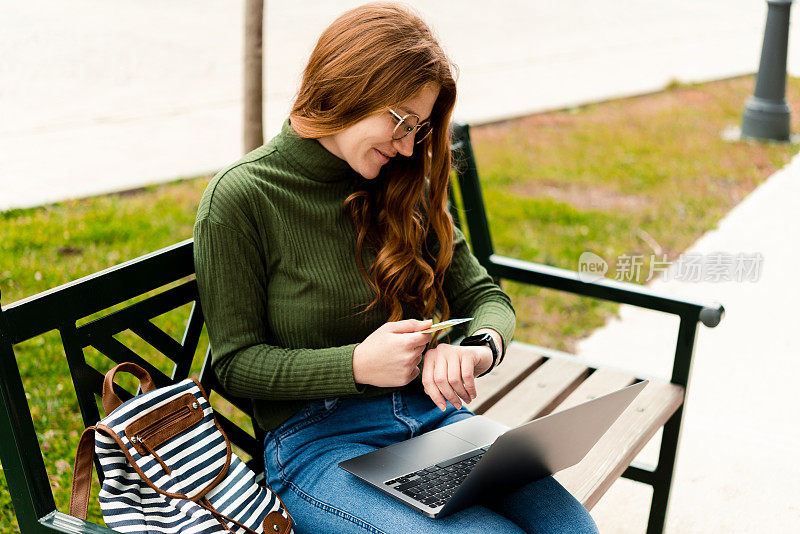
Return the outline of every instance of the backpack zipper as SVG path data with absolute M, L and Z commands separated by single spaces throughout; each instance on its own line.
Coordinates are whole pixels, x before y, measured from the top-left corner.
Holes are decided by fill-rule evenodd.
M 193 402 L 191 406 L 184 406 L 175 412 L 171 413 L 142 429 L 132 438 L 133 443 L 137 443 L 160 464 L 167 474 L 171 474 L 173 472 L 160 456 L 155 452 L 154 447 L 149 442 L 150 438 L 167 428 L 193 415 L 193 410 L 199 409 L 199 403 Z

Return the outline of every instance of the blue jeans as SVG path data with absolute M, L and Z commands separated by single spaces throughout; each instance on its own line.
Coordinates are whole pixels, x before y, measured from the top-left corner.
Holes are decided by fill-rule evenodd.
M 494 501 L 475 505 L 440 519 L 432 519 L 379 491 L 338 467 L 339 462 L 472 416 L 465 408 L 457 410 L 449 404 L 445 412 L 440 411 L 424 393 L 410 389 L 365 399 L 330 399 L 312 402 L 268 434 L 265 440 L 265 465 L 268 485 L 280 495 L 295 522 L 295 533 L 460 533 L 597 533 L 597 528 L 587 510 L 552 477 L 547 477 L 499 497 Z

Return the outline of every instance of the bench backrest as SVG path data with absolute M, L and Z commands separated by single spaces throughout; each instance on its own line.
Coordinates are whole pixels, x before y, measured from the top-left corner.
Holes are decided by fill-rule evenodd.
M 190 239 L 169 247 L 6 306 L 0 312 L 0 435 L 0 457 L 20 526 L 25 532 L 40 519 L 56 508 L 38 442 L 14 350 L 15 345 L 55 330 L 59 333 L 84 424 L 93 426 L 101 417 L 98 407 L 104 374 L 117 363 L 133 362 L 145 368 L 159 387 L 188 377 L 192 368 L 200 366 L 199 380 L 209 394 L 213 391 L 247 414 L 252 416 L 250 402 L 228 396 L 221 390 L 209 364 L 211 354 L 199 347 L 204 322 L 194 272 L 192 243 Z M 221 426 L 241 452 L 250 456 L 250 466 L 257 472 L 263 471 L 261 444 L 263 435 L 252 436 L 218 412 Z M 154 319 L 171 313 L 173 321 L 179 321 L 182 331 L 177 339 L 155 324 Z M 136 348 L 117 339 L 123 334 L 138 337 Z M 124 401 L 134 394 L 117 385 L 117 393 Z
M 465 222 L 468 230 L 470 244 L 473 253 L 482 265 L 486 266 L 490 264 L 489 259 L 494 251 L 478 173 L 467 124 L 454 124 L 452 138 L 452 157 L 455 176 L 461 199 L 461 207 L 465 221 L 461 221 L 461 214 L 453 193 L 453 184 L 450 185 L 450 211 L 456 225 L 461 229 Z

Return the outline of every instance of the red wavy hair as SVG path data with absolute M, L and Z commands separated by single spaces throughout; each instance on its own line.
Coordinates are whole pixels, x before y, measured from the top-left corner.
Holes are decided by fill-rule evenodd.
M 433 130 L 429 138 L 415 146 L 413 156 L 395 158 L 385 165 L 375 180 L 359 180 L 355 192 L 344 201 L 343 209 L 352 219 L 357 231 L 356 258 L 360 271 L 375 292 L 375 298 L 364 311 L 382 303 L 389 311 L 391 321 L 403 319 L 403 304 L 411 305 L 422 317 L 448 319 L 449 307 L 443 289 L 444 274 L 451 262 L 453 250 L 453 222 L 447 209 L 451 166 L 449 125 L 456 97 L 454 66 L 447 57 L 430 29 L 421 18 L 406 7 L 390 3 L 372 3 L 344 13 L 324 31 L 311 55 L 290 117 L 293 128 L 301 137 L 318 138 L 337 133 L 361 120 L 414 97 L 429 83 L 436 84 L 440 89 L 430 117 Z M 365 268 L 362 254 L 365 245 L 376 255 L 373 264 Z

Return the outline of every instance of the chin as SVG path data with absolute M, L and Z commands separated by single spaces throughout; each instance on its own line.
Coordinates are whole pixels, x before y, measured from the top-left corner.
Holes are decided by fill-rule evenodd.
M 380 167 L 376 169 L 369 167 L 360 169 L 358 172 L 364 179 L 371 180 L 376 178 L 379 176 L 381 169 Z

